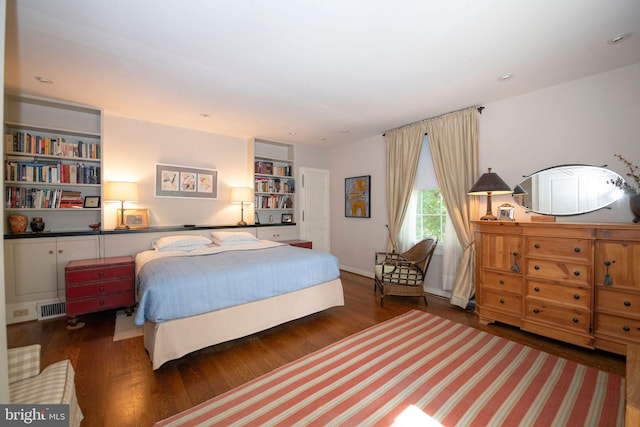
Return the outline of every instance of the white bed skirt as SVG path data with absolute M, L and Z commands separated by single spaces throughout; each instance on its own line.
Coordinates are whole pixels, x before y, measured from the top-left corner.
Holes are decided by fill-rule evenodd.
M 245 336 L 336 306 L 344 306 L 344 298 L 341 280 L 338 278 L 312 287 L 262 300 L 186 318 L 177 319 L 160 323 L 146 322 L 144 326 L 144 345 L 150 356 L 154 371 L 170 360 L 177 359 L 189 353 L 209 346 Z

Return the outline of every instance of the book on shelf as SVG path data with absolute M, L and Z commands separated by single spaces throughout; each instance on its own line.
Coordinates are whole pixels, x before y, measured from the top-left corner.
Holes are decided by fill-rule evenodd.
M 6 181 L 49 183 L 84 184 L 100 184 L 100 176 L 101 170 L 100 166 L 92 165 L 86 165 L 82 163 L 74 164 L 70 164 L 58 162 L 27 162 L 10 160 L 5 162 L 5 173 L 4 177 Z
M 20 131 L 13 134 L 5 134 L 5 147 L 11 147 L 13 152 L 18 153 L 55 156 L 73 158 L 93 159 L 98 160 L 101 156 L 101 147 L 99 143 L 87 143 L 82 141 L 72 142 L 68 142 L 62 137 L 45 137 L 38 135 L 33 135 L 28 132 L 22 132 Z

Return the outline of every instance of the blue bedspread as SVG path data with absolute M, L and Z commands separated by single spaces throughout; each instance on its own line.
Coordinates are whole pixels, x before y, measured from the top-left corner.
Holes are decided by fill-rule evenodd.
M 195 256 L 185 256 L 167 257 L 151 260 L 143 264 L 138 273 L 138 294 L 139 304 L 135 319 L 136 325 L 142 325 L 146 321 L 161 322 L 173 319 L 196 315 L 220 309 L 263 299 L 305 288 L 339 278 L 339 268 L 337 258 L 327 253 L 285 245 L 266 248 L 252 249 L 248 247 L 243 249 Z

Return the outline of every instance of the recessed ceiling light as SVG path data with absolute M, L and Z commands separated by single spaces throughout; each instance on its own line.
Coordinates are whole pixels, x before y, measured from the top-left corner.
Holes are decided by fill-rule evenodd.
M 297 132 L 293 131 L 290 131 L 288 134 L 292 136 L 298 135 L 297 134 Z
M 339 131 L 341 132 L 340 133 L 344 134 L 349 133 L 349 130 L 347 129 L 343 129 Z
M 319 137 L 318 140 L 320 141 L 324 141 L 328 138 L 324 137 Z
M 507 74 L 505 74 L 499 77 L 498 80 L 504 82 L 504 81 L 508 81 L 512 79 L 513 78 L 513 74 L 509 73 Z
M 48 84 L 52 84 L 55 83 L 51 80 L 45 77 L 41 76 L 37 76 L 34 78 L 40 82 L 41 83 Z
M 611 45 L 615 45 L 620 43 L 630 38 L 631 37 L 631 33 L 625 33 L 614 36 L 607 41 L 607 44 Z
M 200 113 L 201 117 L 206 118 L 210 117 L 210 114 L 206 113 Z

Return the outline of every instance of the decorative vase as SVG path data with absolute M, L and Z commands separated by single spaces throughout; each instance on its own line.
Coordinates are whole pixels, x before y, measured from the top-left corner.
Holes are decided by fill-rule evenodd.
M 13 214 L 8 217 L 10 231 L 13 233 L 23 233 L 26 231 L 28 222 L 28 217 L 24 215 Z
M 45 227 L 45 223 L 44 223 L 42 218 L 40 217 L 34 217 L 31 222 L 30 225 L 32 231 L 35 232 L 41 232 L 43 231 Z
M 633 222 L 635 223 L 639 223 L 640 221 L 640 193 L 629 196 L 629 202 L 630 208 L 634 217 Z

